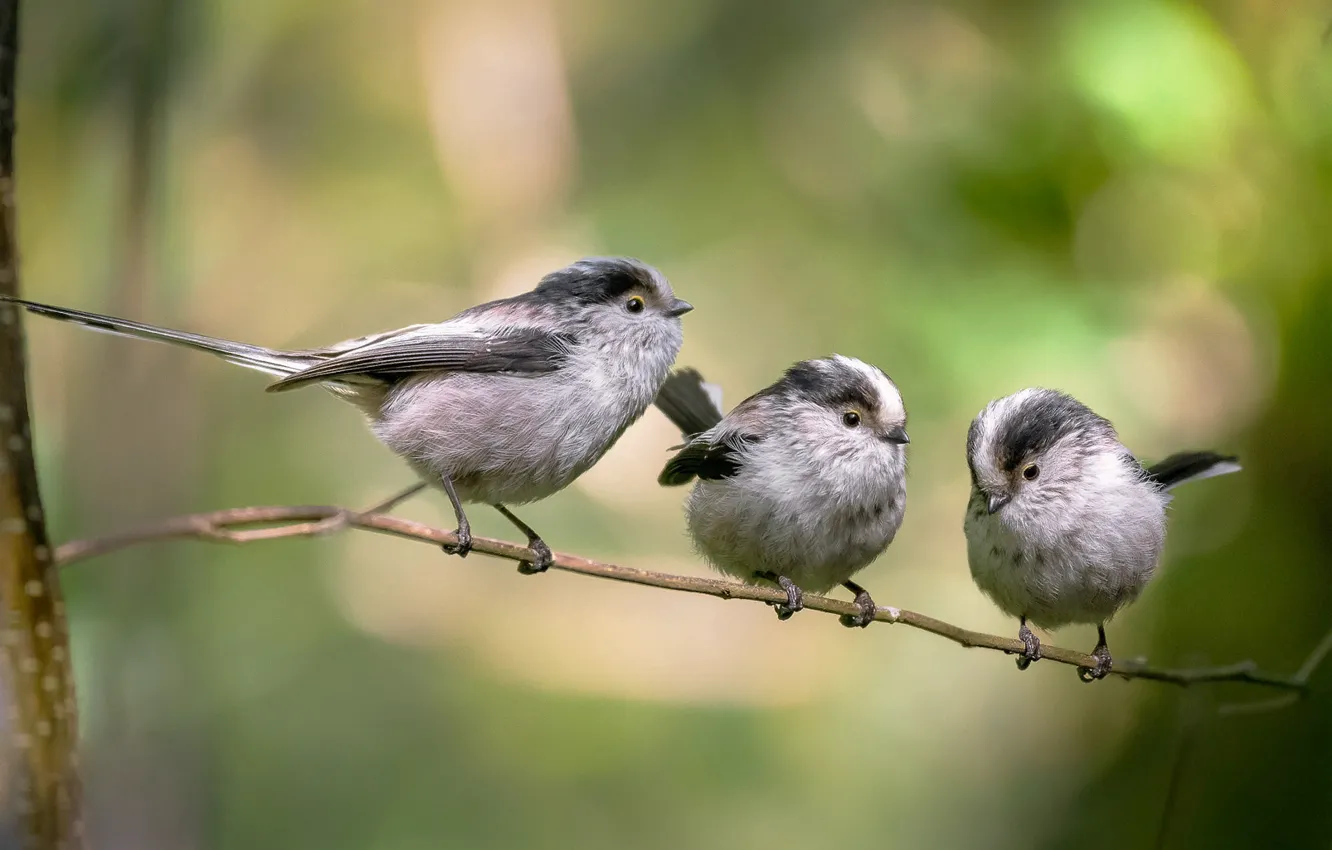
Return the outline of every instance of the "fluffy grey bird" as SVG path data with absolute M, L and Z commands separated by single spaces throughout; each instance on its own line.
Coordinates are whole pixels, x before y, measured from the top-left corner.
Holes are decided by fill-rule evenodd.
M 286 351 L 223 340 L 96 314 L 3 297 L 39 315 L 79 323 L 92 329 L 192 348 L 279 378 L 268 391 L 283 391 L 317 383 L 362 411 L 375 435 L 428 482 L 444 489 L 457 517 L 457 544 L 444 549 L 464 557 L 473 545 L 464 503 L 489 503 L 527 536 L 532 557 L 519 571 L 542 572 L 551 564 L 551 551 L 539 535 L 504 506 L 535 501 L 558 492 L 595 464 L 652 402 L 682 344 L 681 316 L 693 307 L 675 296 L 667 279 L 652 267 L 630 258 L 587 258 L 545 276 L 532 291 L 472 307 L 443 322 L 417 325 L 308 350 Z
M 1146 468 L 1121 444 L 1112 424 L 1067 394 L 1047 389 L 1027 389 L 989 403 L 971 423 L 966 447 L 972 487 L 964 524 L 970 569 L 976 584 L 1005 612 L 1020 619 L 1019 637 L 1026 646 L 1017 666 L 1022 669 L 1040 658 L 1040 642 L 1027 625 L 1028 621 L 1050 630 L 1073 622 L 1098 625 L 1097 666 L 1078 671 L 1086 682 L 1102 678 L 1113 668 L 1103 626 L 1122 607 L 1137 598 L 1154 574 L 1165 543 L 1167 491 L 1183 483 L 1240 470 L 1236 458 L 1208 452 L 1182 452 Z
M 699 551 L 717 569 L 747 582 L 773 581 L 787 593 L 786 604 L 774 606 L 782 620 L 803 608 L 802 590 L 821 594 L 840 584 L 853 593 L 861 614 L 841 620 L 846 626 L 868 626 L 877 608 L 868 592 L 850 578 L 888 548 L 902 522 L 906 500 L 906 412 L 898 388 L 881 369 L 852 358 L 835 356 L 793 364 L 776 383 L 748 398 L 723 418 L 719 394 L 693 370 L 676 370 L 662 386 L 655 403 L 688 439 L 660 473 L 659 482 L 668 487 L 696 481 L 686 503 L 688 528 Z

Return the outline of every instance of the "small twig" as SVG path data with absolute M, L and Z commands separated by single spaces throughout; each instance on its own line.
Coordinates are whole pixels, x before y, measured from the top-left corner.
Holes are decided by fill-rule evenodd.
M 1287 707 L 1297 701 L 1306 691 L 1311 678 L 1332 651 L 1332 631 L 1328 631 L 1310 654 L 1297 672 L 1290 680 L 1300 686 L 1299 691 L 1263 700 L 1223 704 L 1218 709 L 1218 713 L 1223 716 L 1233 716 L 1262 713 Z
M 1239 682 L 1302 691 L 1305 685 L 1295 677 L 1281 677 L 1260 672 L 1254 661 L 1244 661 L 1217 667 L 1169 669 L 1150 668 L 1143 660 L 1136 659 L 1129 661 L 1115 661 L 1114 673 L 1130 678 L 1146 679 L 1171 683 L 1183 686 L 1212 682 Z
M 97 539 L 70 542 L 59 547 L 55 555 L 62 566 L 147 542 L 189 539 L 240 544 L 273 539 L 314 536 L 345 526 L 433 544 L 457 543 L 454 533 L 380 513 L 352 511 L 334 506 L 254 506 L 181 516 L 137 529 Z M 769 603 L 786 602 L 786 594 L 778 589 L 714 579 L 674 575 L 595 561 L 574 555 L 555 552 L 553 566 L 569 572 L 670 590 Z M 1261 673 L 1251 661 L 1219 667 L 1178 669 L 1152 668 L 1140 660 L 1116 662 L 1113 674 L 1125 679 L 1147 679 L 1185 686 L 1213 682 L 1241 682 L 1290 691 L 1293 700 L 1306 690 L 1308 678 L 1332 649 L 1331 632 L 1295 676 L 1283 677 Z M 878 607 L 874 622 L 904 625 L 940 636 L 964 647 L 1020 653 L 1024 647 L 1020 640 L 965 629 L 907 609 Z M 527 546 L 484 537 L 473 537 L 473 551 L 519 562 L 531 557 Z M 804 597 L 805 609 L 836 615 L 855 615 L 861 612 L 853 603 L 807 593 Z M 1095 667 L 1096 659 L 1085 653 L 1043 644 L 1042 659 L 1077 667 Z
M 1319 668 L 1332 650 L 1332 631 L 1328 631 L 1321 640 L 1298 671 L 1294 678 L 1306 687 L 1310 679 Z
M 428 485 L 423 481 L 419 481 L 407 488 L 370 507 L 358 512 L 343 510 L 333 516 L 323 520 L 310 530 L 310 536 L 333 533 L 348 527 L 350 519 L 354 516 L 369 514 L 384 514 L 406 501 L 416 494 L 426 489 Z

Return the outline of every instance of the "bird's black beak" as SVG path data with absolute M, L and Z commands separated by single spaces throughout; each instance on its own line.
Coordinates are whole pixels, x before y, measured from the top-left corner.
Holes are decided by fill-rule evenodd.
M 883 437 L 889 443 L 901 445 L 908 444 L 910 440 L 904 426 L 899 425 L 890 427 L 884 434 Z
M 1004 494 L 989 495 L 987 503 L 987 511 L 991 516 L 1011 501 L 1011 496 Z
M 686 301 L 676 298 L 671 303 L 667 314 L 673 317 L 679 317 L 693 310 L 693 305 Z

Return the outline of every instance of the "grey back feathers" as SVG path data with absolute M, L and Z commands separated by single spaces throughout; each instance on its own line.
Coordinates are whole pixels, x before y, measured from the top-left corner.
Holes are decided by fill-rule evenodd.
M 554 371 L 564 365 L 571 346 L 577 341 L 572 334 L 527 327 L 493 331 L 442 335 L 429 328 L 376 338 L 364 345 L 339 353 L 327 352 L 327 358 L 270 385 L 268 391 L 283 391 L 315 383 L 359 378 L 388 382 L 405 375 L 429 371 L 478 373 L 497 372 L 532 375 Z

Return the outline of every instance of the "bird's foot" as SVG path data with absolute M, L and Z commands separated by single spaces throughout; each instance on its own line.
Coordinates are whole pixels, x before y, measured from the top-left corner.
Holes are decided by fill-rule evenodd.
M 785 591 L 787 598 L 786 603 L 769 603 L 775 610 L 779 620 L 785 621 L 804 608 L 803 593 L 799 587 L 789 578 L 770 572 L 755 573 L 757 578 L 763 578 L 775 582 Z
M 782 621 L 788 620 L 796 613 L 804 609 L 804 605 L 802 592 L 798 588 L 794 588 L 794 592 L 788 587 L 788 601 L 785 603 L 770 603 L 775 610 L 778 619 Z
M 447 554 L 456 555 L 464 558 L 471 552 L 473 543 L 469 527 L 465 525 L 460 527 L 454 532 L 457 543 L 445 543 L 441 544 L 441 549 Z
M 1032 663 L 1041 659 L 1041 645 L 1039 639 L 1031 630 L 1026 623 L 1024 618 L 1021 623 L 1018 637 L 1024 643 L 1024 649 L 1016 660 L 1016 665 L 1019 670 L 1026 670 Z
M 1099 643 L 1090 655 L 1097 660 L 1096 666 L 1092 668 L 1078 667 L 1079 678 L 1084 682 L 1090 683 L 1104 678 L 1111 672 L 1113 664 L 1112 656 L 1105 643 Z
M 532 554 L 531 560 L 519 562 L 517 569 L 520 574 L 527 575 L 532 575 L 546 572 L 553 563 L 553 554 L 548 545 L 539 537 L 534 537 L 529 542 L 529 549 Z
M 855 615 L 843 614 L 838 621 L 847 628 L 865 628 L 874 621 L 877 610 L 877 605 L 866 590 L 853 582 L 847 582 L 846 586 L 855 593 L 854 603 L 861 611 Z

